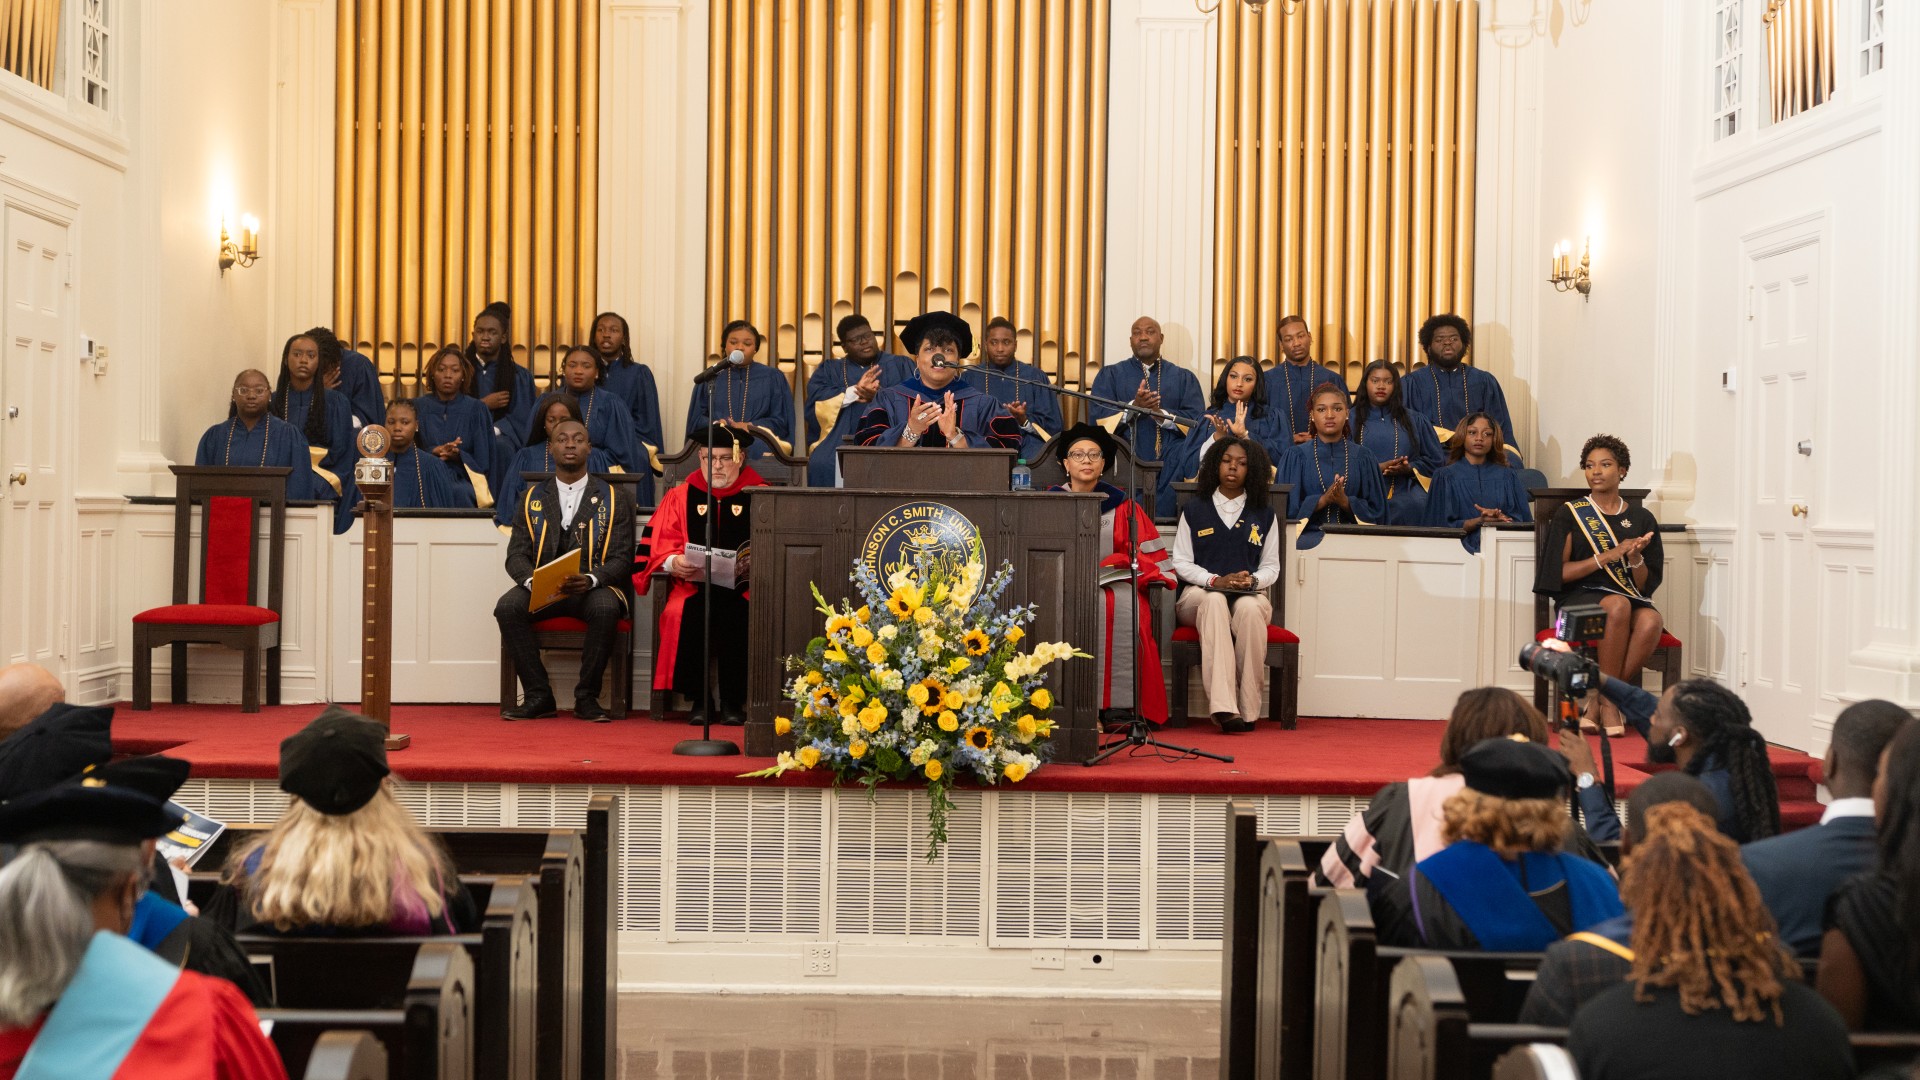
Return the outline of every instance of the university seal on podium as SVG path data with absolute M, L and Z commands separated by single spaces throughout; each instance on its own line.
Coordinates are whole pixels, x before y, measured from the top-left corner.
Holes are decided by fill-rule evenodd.
M 356 440 L 360 456 L 370 458 L 384 458 L 391 444 L 391 436 L 386 428 L 378 423 L 362 427 Z
M 879 516 L 861 546 L 861 559 L 883 584 L 896 570 L 913 570 L 923 555 L 933 564 L 955 569 L 970 561 L 984 561 L 981 530 L 960 511 L 946 504 L 932 501 L 916 501 L 901 504 Z

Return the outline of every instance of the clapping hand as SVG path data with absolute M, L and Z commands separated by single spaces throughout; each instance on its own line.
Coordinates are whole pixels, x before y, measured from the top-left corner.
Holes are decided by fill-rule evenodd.
M 460 456 L 460 447 L 463 439 L 457 436 L 455 439 L 432 448 L 431 453 L 442 460 L 450 462 L 458 460 Z
M 1009 413 L 1019 425 L 1024 426 L 1028 423 L 1028 404 L 1020 401 L 1008 402 L 1005 407 Z
M 867 367 L 853 386 L 856 395 L 861 402 L 866 403 L 872 402 L 880 388 L 878 364 L 872 364 Z
M 1133 400 L 1136 405 L 1146 409 L 1159 410 L 1161 403 L 1161 395 L 1157 392 L 1148 389 L 1144 381 L 1137 389 Z
M 1338 475 L 1323 494 L 1318 503 L 1318 508 L 1324 508 L 1330 505 L 1336 506 L 1343 510 L 1349 509 L 1350 503 L 1346 490 L 1346 476 Z
M 1501 509 L 1484 507 L 1474 504 L 1474 509 L 1480 513 L 1480 521 L 1484 524 L 1490 524 L 1507 523 L 1512 521 L 1511 517 Z
M 1389 460 L 1382 464 L 1383 475 L 1392 476 L 1407 475 L 1413 473 L 1409 458 L 1403 455 Z
M 959 436 L 959 407 L 951 391 L 947 391 L 944 395 L 942 407 L 937 417 L 937 423 L 943 435 L 950 443 Z

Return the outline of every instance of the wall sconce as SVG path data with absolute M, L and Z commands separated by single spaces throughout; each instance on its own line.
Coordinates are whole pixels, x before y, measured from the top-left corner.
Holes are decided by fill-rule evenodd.
M 240 232 L 237 241 L 229 236 L 224 218 L 221 225 L 218 262 L 222 276 L 231 267 L 237 264 L 243 268 L 251 267 L 259 257 L 259 246 L 258 242 L 259 226 L 258 219 L 251 215 L 246 215 L 241 220 Z
M 1590 274 L 1590 238 L 1584 243 L 1582 256 L 1577 266 L 1572 263 L 1570 243 L 1564 241 L 1556 245 L 1553 251 L 1549 281 L 1558 292 L 1577 291 L 1590 302 L 1591 281 Z

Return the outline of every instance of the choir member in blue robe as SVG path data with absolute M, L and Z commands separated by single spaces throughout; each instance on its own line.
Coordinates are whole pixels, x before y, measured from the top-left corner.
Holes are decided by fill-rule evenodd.
M 316 326 L 305 333 L 318 344 L 320 355 L 320 380 L 330 389 L 337 390 L 348 398 L 352 411 L 352 424 L 354 428 L 380 423 L 384 415 L 384 397 L 378 372 L 372 362 L 365 355 L 345 346 L 329 327 Z
M 1531 498 L 1521 482 L 1518 471 L 1508 465 L 1500 431 L 1486 414 L 1474 413 L 1464 419 L 1450 445 L 1450 463 L 1434 474 L 1428 501 L 1428 525 L 1468 529 L 1461 542 L 1468 552 L 1481 551 L 1481 527 L 1502 522 L 1531 522 Z
M 536 402 L 533 414 L 534 426 L 529 444 L 517 452 L 511 466 L 502 478 L 501 488 L 496 498 L 496 524 L 510 528 L 520 503 L 520 496 L 526 485 L 525 473 L 552 473 L 556 470 L 550 439 L 555 427 L 569 420 L 584 423 L 582 409 L 578 399 L 567 391 L 550 391 Z M 586 466 L 590 473 L 602 474 L 616 470 L 605 451 L 590 447 Z M 640 487 L 651 488 L 650 483 Z
M 1324 524 L 1380 524 L 1385 514 L 1385 490 L 1379 461 L 1370 450 L 1348 438 L 1349 412 L 1345 387 L 1328 382 L 1316 390 L 1310 400 L 1316 438 L 1291 447 L 1278 467 L 1277 483 L 1292 485 L 1287 512 L 1292 520 L 1306 519 L 1297 544 L 1302 551 L 1317 546 L 1325 536 L 1321 531 Z
M 1022 436 L 1011 415 L 994 397 L 961 381 L 959 361 L 973 349 L 971 327 L 960 317 L 938 310 L 915 317 L 902 330 L 901 341 L 913 352 L 917 376 L 881 391 L 855 433 L 855 442 L 863 446 L 910 446 L 1017 449 Z
M 576 399 L 593 449 L 601 451 L 609 463 L 627 472 L 650 471 L 644 452 L 636 448 L 630 417 L 623 403 L 600 383 L 601 371 L 595 351 L 584 347 L 576 347 L 568 352 L 562 364 L 561 377 L 564 390 Z
M 741 353 L 743 363 L 731 367 L 708 384 L 692 387 L 684 430 L 695 433 L 712 421 L 753 428 L 760 437 L 750 443 L 746 455 L 754 460 L 766 453 L 769 444 L 777 445 L 782 453 L 792 454 L 794 404 L 787 378 L 777 369 L 754 360 L 764 338 L 747 320 L 734 320 L 723 327 L 719 363 L 726 363 L 733 352 Z
M 1492 374 L 1463 363 L 1473 338 L 1468 322 L 1454 314 L 1440 314 L 1430 317 L 1419 330 L 1419 343 L 1428 360 L 1426 367 L 1408 373 L 1402 389 L 1407 410 L 1440 429 L 1440 437 L 1446 439 L 1463 418 L 1473 412 L 1486 412 L 1510 438 L 1514 430 L 1501 385 Z
M 879 340 L 865 316 L 851 314 L 842 318 L 835 329 L 844 356 L 822 360 L 810 377 L 806 389 L 807 411 L 805 419 L 809 453 L 808 486 L 813 487 L 839 487 L 838 451 L 853 434 L 880 391 L 913 378 L 917 370 L 911 358 L 881 351 Z
M 1266 372 L 1267 398 L 1279 415 L 1278 425 L 1287 444 L 1305 443 L 1311 436 L 1309 398 L 1314 389 L 1326 382 L 1346 386 L 1343 376 L 1312 359 L 1312 334 L 1305 319 L 1298 315 L 1289 315 L 1282 319 L 1278 333 L 1282 354 L 1281 361 Z
M 198 466 L 288 468 L 286 494 L 289 499 L 333 499 L 333 490 L 313 474 L 309 447 L 300 429 L 270 414 L 272 391 L 264 373 L 253 368 L 241 372 L 234 382 L 228 419 L 209 428 L 198 442 L 194 464 Z
M 1398 946 L 1429 949 L 1538 952 L 1559 939 L 1625 914 L 1613 878 L 1603 866 L 1561 849 L 1572 828 L 1566 795 L 1573 778 L 1561 755 L 1542 745 L 1516 738 L 1491 738 L 1472 745 L 1458 759 L 1465 786 L 1445 801 L 1445 848 L 1417 862 L 1405 876 L 1386 883 L 1371 902 L 1381 942 Z
M 1015 359 L 1016 333 L 1011 321 L 1003 317 L 996 317 L 989 322 L 982 344 L 985 362 L 969 368 L 962 376 L 969 384 L 990 394 L 1007 409 L 1022 432 L 1021 456 L 1031 464 L 1048 442 L 1063 429 L 1058 393 L 1046 387 L 1053 383 L 1041 367 Z M 1029 384 L 1016 382 L 1015 378 L 1029 380 Z M 1045 386 L 1029 385 L 1038 382 Z
M 632 351 L 630 330 L 624 317 L 614 312 L 604 312 L 596 317 L 592 331 L 593 348 L 600 358 L 604 372 L 601 386 L 626 403 L 632 425 L 637 453 L 645 457 L 648 466 L 658 475 L 661 471 L 658 460 L 659 451 L 665 445 L 658 392 L 653 374 L 648 366 L 635 360 Z M 636 499 L 638 510 L 650 509 L 654 504 L 651 486 L 643 483 Z
M 397 399 L 388 406 L 385 421 L 391 440 L 388 456 L 393 462 L 392 504 L 397 509 L 444 508 L 472 508 L 472 501 L 465 501 L 455 492 L 445 465 L 417 444 L 418 416 L 413 399 Z
M 1368 447 L 1381 461 L 1386 494 L 1385 524 L 1415 526 L 1428 524 L 1428 484 L 1447 459 L 1431 425 L 1413 418 L 1404 406 L 1400 374 L 1388 361 L 1376 360 L 1366 367 L 1356 398 L 1350 427 L 1355 441 Z
M 449 344 L 435 353 L 427 368 L 429 393 L 414 398 L 419 424 L 418 442 L 445 466 L 449 481 L 461 503 L 489 509 L 494 505 L 495 484 L 504 479 L 506 462 L 495 463 L 497 443 L 488 409 L 480 399 L 464 393 L 468 370 L 462 350 Z
M 1267 397 L 1269 388 L 1256 361 L 1247 355 L 1233 358 L 1222 371 L 1211 396 L 1209 407 L 1202 420 L 1169 455 L 1161 473 L 1157 505 L 1174 506 L 1174 482 L 1194 479 L 1207 450 L 1215 440 L 1229 435 L 1257 440 L 1273 461 L 1292 445 L 1287 442 L 1280 424 L 1282 419 Z
M 482 400 L 489 411 L 497 450 L 493 457 L 501 461 L 510 460 L 512 453 L 525 443 L 536 393 L 532 375 L 515 360 L 510 342 L 510 309 L 503 301 L 493 301 L 474 320 L 471 340 L 464 354 L 469 374 L 465 392 Z
M 269 411 L 300 429 L 307 440 L 316 478 L 326 486 L 336 505 L 335 533 L 345 533 L 353 524 L 353 506 L 360 500 L 353 479 L 354 465 L 359 458 L 350 403 L 340 392 L 326 388 L 319 380 L 320 346 L 309 334 L 291 336 L 283 348 L 283 359 Z
M 1090 393 L 1109 400 L 1130 402 L 1143 408 L 1156 409 L 1175 415 L 1179 421 L 1140 419 L 1109 406 L 1090 403 L 1089 419 L 1129 442 L 1138 462 L 1162 461 L 1200 419 L 1206 408 L 1204 394 L 1196 375 L 1164 359 L 1161 352 L 1165 334 L 1156 319 L 1142 315 L 1130 328 L 1130 358 L 1100 368 Z M 1157 502 L 1157 514 L 1168 518 L 1175 512 L 1172 501 Z

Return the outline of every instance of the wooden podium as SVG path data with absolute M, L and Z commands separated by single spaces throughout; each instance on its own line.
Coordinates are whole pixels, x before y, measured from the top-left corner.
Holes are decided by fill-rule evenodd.
M 956 492 L 1010 492 L 1015 450 L 977 448 L 844 446 L 839 450 L 842 481 L 845 489 L 913 491 L 917 489 Z
M 809 589 L 816 584 L 831 604 L 857 596 L 849 574 L 875 524 L 905 503 L 940 503 L 959 511 L 980 530 L 986 572 L 990 577 L 1004 559 L 1014 565 L 1014 580 L 1003 604 L 1038 604 L 1038 618 L 1027 627 L 1028 641 L 1064 640 L 1089 653 L 1099 654 L 1096 581 L 1101 497 L 1093 494 L 952 492 L 948 476 L 929 471 L 927 457 L 937 451 L 907 451 L 919 457 L 920 483 L 893 490 L 751 488 L 753 571 L 746 753 L 771 757 L 788 741 L 774 736 L 773 717 L 785 707 L 783 657 L 800 653 L 824 628 Z M 1053 761 L 1068 763 L 1086 760 L 1098 749 L 1099 661 L 1076 659 L 1055 667 L 1048 684 L 1056 699 Z M 920 494 L 936 474 L 945 495 Z

